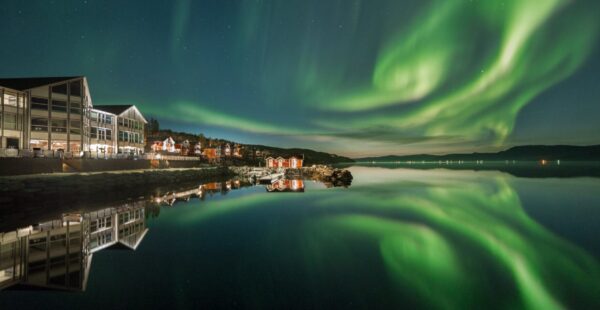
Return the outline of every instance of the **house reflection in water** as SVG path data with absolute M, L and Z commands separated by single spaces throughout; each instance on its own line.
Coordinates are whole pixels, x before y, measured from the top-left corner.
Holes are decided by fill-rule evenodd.
M 144 213 L 144 203 L 135 203 L 113 208 L 109 208 L 82 214 L 71 214 L 63 215 L 61 219 L 52 220 L 13 231 L 0 233 L 0 289 L 11 287 L 19 288 L 57 289 L 62 290 L 85 291 L 93 254 L 109 247 L 118 247 L 135 250 L 147 232 Z
M 224 195 L 231 191 L 246 186 L 250 185 L 246 183 L 242 184 L 241 180 L 231 180 L 223 182 L 212 182 L 203 184 L 188 190 L 186 190 L 175 192 L 169 192 L 164 195 L 153 198 L 153 202 L 160 204 L 165 204 L 171 206 L 173 206 L 176 201 L 189 201 L 190 199 L 195 197 L 203 200 L 207 195 L 211 196 L 217 193 Z
M 274 182 L 266 187 L 267 192 L 304 192 L 304 181 L 301 179 L 291 179 L 293 180 L 285 179 L 281 179 Z

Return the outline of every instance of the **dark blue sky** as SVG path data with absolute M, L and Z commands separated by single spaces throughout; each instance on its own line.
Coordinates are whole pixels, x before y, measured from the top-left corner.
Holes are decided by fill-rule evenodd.
M 87 75 L 94 104 L 136 104 L 144 114 L 157 117 L 163 126 L 247 143 L 308 147 L 353 156 L 499 149 L 516 144 L 600 144 L 600 123 L 596 119 L 600 112 L 598 28 L 596 1 L 521 0 L 491 1 L 310 0 L 270 1 L 9 1 L 3 1 L 3 17 L 0 23 L 3 45 L 0 54 L 1 75 L 5 77 Z

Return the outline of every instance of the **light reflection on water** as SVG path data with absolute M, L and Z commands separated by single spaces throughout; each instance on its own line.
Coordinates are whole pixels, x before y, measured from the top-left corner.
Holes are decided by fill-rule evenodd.
M 547 196 L 549 200 L 564 201 L 563 208 L 551 211 L 569 216 L 584 217 L 576 210 L 582 207 L 592 210 L 587 216 L 598 216 L 599 197 L 590 194 L 584 206 L 579 206 L 575 197 L 569 196 L 584 184 L 587 192 L 599 186 L 600 180 L 595 178 L 559 179 L 522 179 L 494 171 L 479 172 L 436 169 L 431 170 L 389 169 L 370 167 L 351 167 L 355 179 L 351 187 L 330 189 L 310 181 L 301 182 L 303 190 L 284 194 L 287 184 L 276 185 L 277 193 L 269 192 L 263 187 L 245 187 L 230 183 L 235 190 L 229 191 L 226 185 L 212 186 L 228 195 L 199 196 L 161 203 L 164 207 L 146 222 L 150 230 L 134 254 L 126 255 L 120 252 L 103 251 L 94 256 L 96 269 L 91 271 L 89 287 L 85 294 L 76 296 L 53 293 L 0 292 L 0 306 L 19 306 L 49 303 L 72 305 L 83 304 L 94 309 L 114 305 L 112 298 L 94 299 L 100 296 L 120 296 L 120 290 L 127 289 L 130 299 L 122 301 L 124 306 L 168 306 L 173 299 L 180 308 L 207 306 L 259 308 L 295 306 L 303 308 L 360 308 L 412 306 L 444 308 L 519 308 L 542 309 L 599 307 L 600 265 L 587 246 L 592 236 L 566 238 L 560 231 L 560 225 L 540 223 L 530 214 L 545 215 L 543 200 L 526 198 L 529 205 L 525 205 L 521 196 Z M 150 303 L 144 297 L 159 293 L 164 300 Z M 135 274 L 144 284 L 124 276 L 124 272 Z M 22 294 L 34 294 L 36 298 L 24 300 Z

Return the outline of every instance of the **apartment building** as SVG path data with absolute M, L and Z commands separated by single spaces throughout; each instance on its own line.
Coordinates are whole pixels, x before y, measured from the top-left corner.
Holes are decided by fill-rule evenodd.
M 4 87 L 0 85 L 0 149 L 6 150 L 10 150 L 9 154 L 4 155 L 17 155 L 17 150 L 25 148 L 27 144 L 27 131 L 23 129 L 29 126 L 29 100 L 26 92 Z
M 19 144 L 21 149 L 35 149 L 68 152 L 78 155 L 87 150 L 89 122 L 89 112 L 92 105 L 86 78 L 81 76 L 72 77 L 14 78 L 0 79 L 0 85 L 25 93 L 23 100 L 23 112 L 27 114 L 27 121 L 23 121 L 23 126 L 18 126 L 23 142 Z M 27 110 L 27 101 L 30 105 Z
M 66 77 L 0 78 L 0 156 L 15 156 L 24 150 L 34 150 L 54 156 L 58 153 L 68 156 L 79 157 L 89 152 L 100 158 L 99 154 L 143 154 L 145 145 L 144 128 L 148 122 L 135 105 L 111 105 L 93 106 L 86 77 L 80 76 Z
M 104 113 L 107 117 L 113 115 L 116 120 L 115 126 L 110 128 L 117 133 L 116 140 L 113 134 L 114 145 L 113 144 L 118 153 L 133 154 L 143 154 L 144 152 L 145 143 L 144 128 L 148 122 L 137 108 L 135 105 L 103 105 L 99 106 L 95 106 L 93 111 Z

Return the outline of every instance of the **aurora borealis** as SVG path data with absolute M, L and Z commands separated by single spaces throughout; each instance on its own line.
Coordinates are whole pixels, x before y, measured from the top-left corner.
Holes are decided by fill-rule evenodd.
M 6 14 L 0 23 L 4 43 L 0 53 L 2 77 L 87 75 L 94 104 L 136 104 L 144 114 L 157 117 L 164 127 L 236 140 L 243 143 L 306 147 L 352 156 L 494 150 L 517 144 L 599 144 L 597 116 L 600 112 L 598 18 L 599 2 L 591 0 L 488 1 L 478 0 L 380 0 L 202 1 L 180 0 L 167 2 L 127 1 L 9 1 L 2 3 Z

